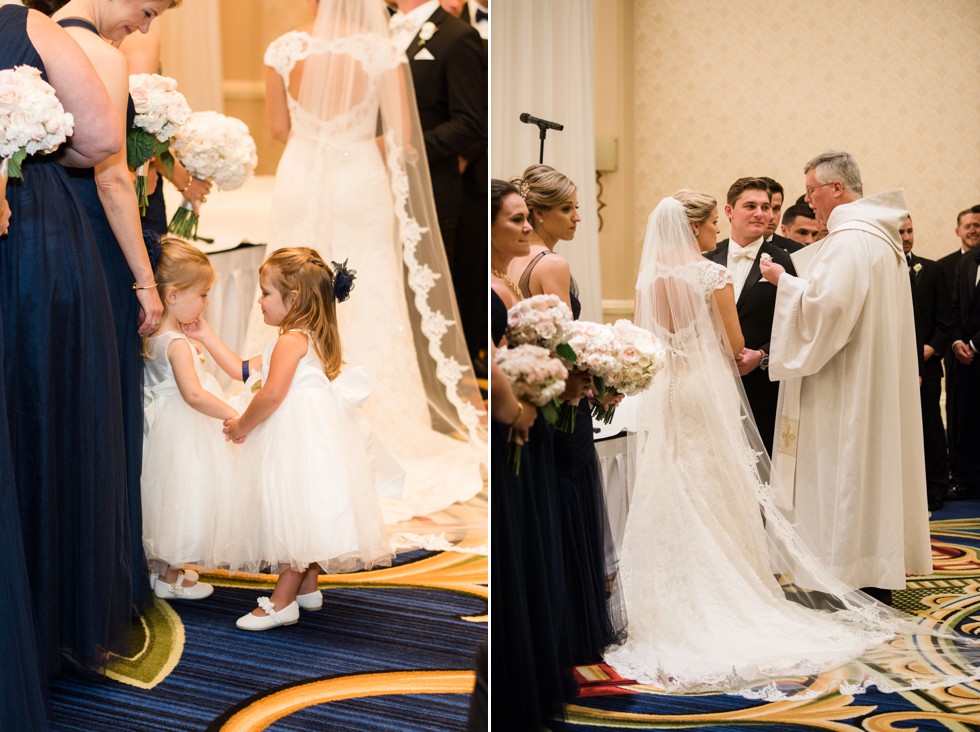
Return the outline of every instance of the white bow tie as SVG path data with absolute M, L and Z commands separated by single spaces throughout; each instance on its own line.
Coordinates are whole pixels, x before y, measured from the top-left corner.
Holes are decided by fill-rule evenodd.
M 750 248 L 743 247 L 730 243 L 730 248 L 732 263 L 737 262 L 743 259 L 751 261 L 754 261 L 757 252 L 754 251 Z

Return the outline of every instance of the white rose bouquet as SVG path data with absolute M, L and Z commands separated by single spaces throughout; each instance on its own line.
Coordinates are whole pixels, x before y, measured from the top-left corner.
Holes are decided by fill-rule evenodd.
M 74 121 L 73 116 L 65 111 L 51 86 L 43 80 L 39 69 L 30 66 L 23 65 L 10 69 L 0 70 L 0 175 L 16 178 L 22 177 L 21 166 L 26 156 L 53 152 L 72 134 Z
M 211 180 L 222 190 L 233 190 L 243 185 L 254 173 L 257 162 L 256 146 L 247 126 L 240 120 L 214 112 L 197 112 L 192 114 L 188 120 L 178 131 L 173 142 L 173 153 L 191 175 L 197 178 Z M 169 231 L 184 238 L 197 239 L 198 217 L 189 203 L 185 201 L 175 213 L 169 225 Z
M 568 374 L 566 367 L 545 348 L 525 343 L 514 348 L 501 349 L 496 352 L 495 361 L 508 378 L 516 396 L 540 407 L 544 418 L 553 424 L 557 418 L 555 399 L 565 391 L 565 380 Z M 515 475 L 519 474 L 520 444 L 515 444 L 509 460 Z
M 627 320 L 618 320 L 611 328 L 617 340 L 616 368 L 606 373 L 603 378 L 595 380 L 597 394 L 601 399 L 611 392 L 614 395 L 635 395 L 649 388 L 654 378 L 666 365 L 666 350 L 651 332 L 637 326 Z M 615 412 L 615 405 L 605 406 L 596 402 L 593 407 L 593 416 L 609 425 Z
M 128 133 L 126 142 L 128 166 L 137 172 L 135 184 L 141 215 L 145 213 L 148 204 L 146 186 L 146 165 L 154 156 L 158 158 L 169 176 L 172 176 L 174 159 L 169 149 L 173 138 L 180 126 L 187 122 L 191 112 L 185 98 L 177 89 L 177 84 L 174 79 L 156 74 L 132 74 L 129 79 L 130 89 L 136 112 L 133 130 Z
M 592 375 L 596 396 L 601 400 L 608 396 L 634 395 L 648 388 L 657 372 L 663 369 L 666 362 L 666 351 L 652 333 L 636 326 L 626 320 L 620 320 L 612 325 L 605 325 L 578 320 L 573 326 L 568 344 L 576 354 L 575 367 Z M 615 411 L 615 405 L 605 406 L 600 402 L 594 402 L 592 410 L 593 416 L 607 424 L 611 422 Z

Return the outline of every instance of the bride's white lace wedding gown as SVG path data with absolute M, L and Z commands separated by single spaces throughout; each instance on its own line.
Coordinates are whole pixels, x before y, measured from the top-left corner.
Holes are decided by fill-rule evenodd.
M 312 246 L 328 261 L 348 262 L 357 275 L 351 298 L 337 307 L 345 363 L 369 367 L 373 382 L 372 395 L 363 408 L 365 416 L 406 471 L 406 487 L 402 500 L 383 499 L 387 522 L 425 515 L 470 497 L 481 491 L 480 449 L 473 443 L 433 430 L 409 318 L 405 266 L 424 281 L 426 268 L 412 268 L 411 250 L 403 263 L 403 247 L 411 244 L 411 224 L 399 208 L 405 182 L 397 179 L 397 169 L 386 165 L 377 140 L 381 88 L 384 75 L 405 59 L 387 38 L 363 32 L 327 41 L 303 32 L 289 32 L 268 47 L 264 61 L 280 75 L 286 90 L 291 129 L 276 175 L 273 206 L 274 226 L 269 252 L 283 246 Z M 297 63 L 317 54 L 332 54 L 356 68 L 350 104 L 326 117 L 303 108 L 289 93 L 289 77 Z M 248 345 L 250 352 L 276 335 L 254 308 L 249 328 Z M 447 391 L 453 388 L 459 365 L 439 352 L 436 339 L 436 360 Z M 469 403 L 458 406 L 461 423 L 471 424 L 478 418 Z M 427 285 L 414 280 L 411 294 L 418 303 L 418 293 Z M 440 313 L 429 313 L 424 327 L 434 318 L 438 329 Z M 396 153 L 390 145 L 386 151 L 389 158 Z
M 622 675 L 675 692 L 722 691 L 769 699 L 812 696 L 829 691 L 815 682 L 820 674 L 834 668 L 830 687 L 855 692 L 872 683 L 884 690 L 934 685 L 955 667 L 916 677 L 914 645 L 900 638 L 913 625 L 893 611 L 843 587 L 841 594 L 849 597 L 847 610 L 835 612 L 811 609 L 788 599 L 781 585 L 794 577 L 807 587 L 821 588 L 822 568 L 802 544 L 795 528 L 773 504 L 771 488 L 760 477 L 758 462 L 741 421 L 746 418 L 732 366 L 711 314 L 713 291 L 733 282 L 728 269 L 703 259 L 670 268 L 654 269 L 638 283 L 638 306 L 657 298 L 655 280 L 697 292 L 704 302 L 695 318 L 651 327 L 669 348 L 666 367 L 639 407 L 645 416 L 637 446 L 636 478 L 620 558 L 622 595 L 628 622 L 628 637 L 623 645 L 608 649 L 604 659 Z M 961 680 L 977 674 L 959 667 Z M 927 629 L 921 636 L 932 644 Z

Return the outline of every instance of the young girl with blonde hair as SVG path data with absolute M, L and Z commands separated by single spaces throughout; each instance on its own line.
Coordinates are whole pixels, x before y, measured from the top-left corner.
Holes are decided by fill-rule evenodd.
M 205 253 L 177 237 L 166 236 L 161 239 L 162 252 L 155 271 L 156 288 L 164 307 L 160 328 L 145 340 L 144 385 L 144 457 L 141 481 L 144 548 L 151 571 L 151 585 L 156 596 L 167 599 L 202 599 L 213 593 L 213 586 L 197 581 L 196 573 L 178 569 L 182 564 L 209 564 L 217 496 L 230 482 L 233 470 L 231 451 L 223 438 L 220 421 L 239 416 L 237 411 L 225 402 L 218 382 L 204 369 L 204 358 L 180 328 L 186 324 L 196 322 L 208 303 L 208 293 L 217 276 Z
M 367 371 L 361 367 L 341 374 L 342 356 L 335 304 L 348 298 L 354 274 L 334 262 L 335 272 L 313 249 L 298 247 L 276 250 L 260 268 L 260 304 L 265 322 L 278 328 L 278 339 L 264 348 L 262 356 L 242 361 L 201 321 L 184 330 L 202 342 L 225 372 L 248 382 L 251 372 L 261 372 L 261 386 L 242 415 L 226 420 L 224 432 L 233 442 L 245 442 L 238 466 L 234 501 L 219 519 L 215 542 L 215 562 L 234 571 L 258 571 L 268 568 L 280 575 L 271 598 L 259 597 L 257 609 L 237 620 L 240 629 L 258 631 L 298 622 L 299 609 L 320 609 L 323 599 L 317 587 L 318 571 L 339 572 L 390 564 L 392 553 L 375 493 L 398 497 L 405 473 L 389 454 L 356 408 L 368 395 Z

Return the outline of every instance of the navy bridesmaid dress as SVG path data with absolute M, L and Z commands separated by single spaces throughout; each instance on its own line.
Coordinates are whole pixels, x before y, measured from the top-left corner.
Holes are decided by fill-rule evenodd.
M 609 529 L 604 490 L 594 440 L 591 410 L 588 400 L 582 399 L 578 404 L 574 431 L 570 433 L 553 430 L 553 450 L 560 502 L 560 526 L 564 579 L 564 606 L 566 614 L 563 638 L 563 649 L 575 665 L 598 664 L 606 647 L 622 640 L 626 632 L 621 621 L 614 618 L 610 610 L 608 585 L 616 568 L 607 566 L 606 548 Z M 525 297 L 530 296 L 529 285 L 532 268 L 549 252 L 542 252 L 530 262 L 520 279 L 519 286 Z M 569 296 L 573 317 L 577 320 L 582 312 L 574 281 Z
M 558 534 L 556 483 L 549 428 L 540 414 L 521 453 L 519 474 L 515 477 L 509 463 L 508 426 L 491 420 L 491 564 L 490 621 L 492 665 L 491 687 L 494 700 L 494 728 L 513 730 L 538 730 L 552 726 L 552 721 L 563 716 L 564 699 L 575 688 L 570 669 L 563 661 L 560 645 L 563 612 L 562 603 L 561 547 Z M 504 302 L 491 291 L 491 338 L 499 345 L 508 321 Z
M 108 651 L 129 652 L 131 631 L 131 560 L 118 359 L 107 287 L 91 228 L 64 168 L 51 156 L 34 156 L 23 164 L 23 178 L 8 181 L 6 198 L 12 213 L 10 232 L 0 245 L 0 314 L 4 347 L 2 375 L 13 470 L 0 470 L 0 477 L 14 478 L 42 674 L 74 668 L 84 673 L 103 671 Z M 44 72 L 43 62 L 26 33 L 27 11 L 20 6 L 0 6 L 0 69 L 26 63 Z
M 138 332 L 138 302 L 132 289 L 133 275 L 111 228 L 97 190 L 93 169 L 71 169 L 69 175 L 90 222 L 105 276 L 113 316 L 108 322 L 113 328 L 119 360 L 118 371 L 120 376 L 124 438 L 126 455 L 126 478 L 129 510 L 130 542 L 129 552 L 132 558 L 133 601 L 140 610 L 152 602 L 147 575 L 145 555 L 142 542 L 141 478 L 143 435 L 143 344 Z M 64 27 L 81 27 L 97 34 L 95 26 L 81 19 L 69 18 L 58 22 Z M 135 115 L 134 103 L 130 97 L 127 109 L 126 131 L 132 128 Z M 157 189 L 162 204 L 162 185 L 158 184 Z

